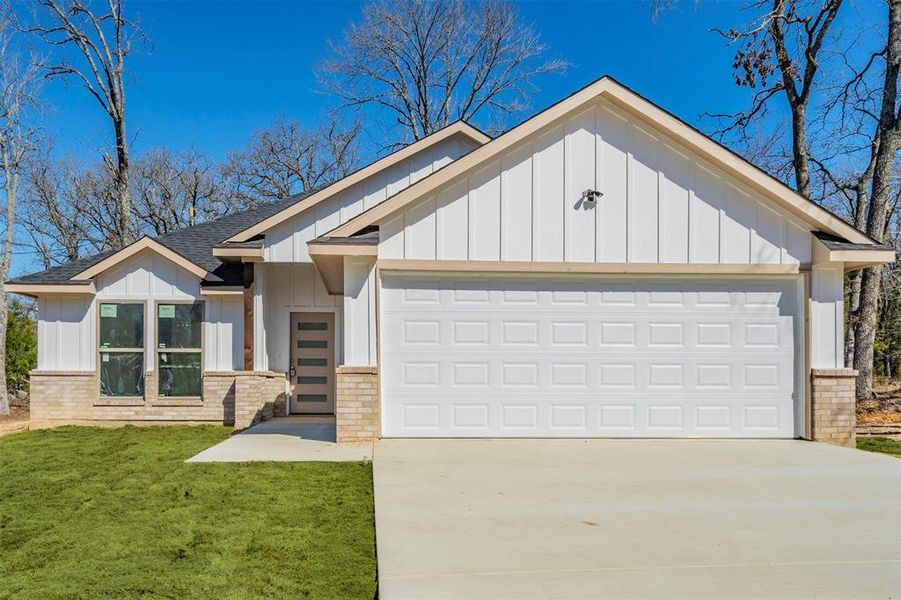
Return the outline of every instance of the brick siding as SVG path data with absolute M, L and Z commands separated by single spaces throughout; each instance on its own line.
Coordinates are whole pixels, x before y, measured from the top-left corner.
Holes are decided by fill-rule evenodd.
M 252 423 L 284 412 L 284 374 L 265 372 L 206 372 L 203 377 L 202 398 L 159 398 L 156 394 L 156 378 L 153 372 L 145 373 L 145 396 L 133 398 L 105 398 L 100 396 L 97 373 L 88 371 L 35 371 L 30 373 L 31 391 L 31 421 L 36 427 L 51 426 L 67 423 L 205 423 L 215 423 L 245 427 Z M 239 379 L 242 384 L 242 388 L 247 397 L 236 403 Z M 241 410 L 241 423 L 236 422 L 236 404 Z
M 285 414 L 285 374 L 265 371 L 239 372 L 235 380 L 235 403 L 234 424 L 237 429 L 244 429 L 258 422 L 272 418 L 273 416 Z
M 811 419 L 812 439 L 836 445 L 854 448 L 856 445 L 856 420 L 855 379 L 857 371 L 850 369 L 812 369 L 811 374 Z
M 336 369 L 336 432 L 337 442 L 373 441 L 379 438 L 381 433 L 380 416 L 380 397 L 377 367 L 343 367 Z

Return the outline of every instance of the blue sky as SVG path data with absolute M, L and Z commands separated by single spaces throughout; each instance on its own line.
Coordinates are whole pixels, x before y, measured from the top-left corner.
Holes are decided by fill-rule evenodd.
M 346 24 L 360 15 L 357 2 L 131 2 L 129 6 L 151 41 L 131 58 L 127 95 L 128 123 L 135 153 L 160 145 L 181 149 L 193 147 L 216 158 L 245 143 L 250 134 L 282 116 L 313 125 L 333 100 L 317 93 L 313 67 L 328 54 L 328 40 L 339 40 Z M 686 2 L 684 7 L 653 24 L 644 2 L 532 2 L 521 4 L 522 17 L 540 31 L 551 52 L 573 63 L 566 76 L 548 76 L 539 82 L 541 90 L 533 99 L 533 109 L 541 109 L 603 74 L 612 75 L 689 122 L 703 125 L 698 118 L 703 111 L 735 111 L 745 106 L 746 92 L 731 85 L 731 51 L 709 28 L 734 24 L 746 19 L 738 2 Z M 44 129 L 54 138 L 56 151 L 91 160 L 110 139 L 109 125 L 96 102 L 76 86 L 57 81 L 48 83 L 44 93 L 51 106 L 44 118 Z
M 150 43 L 138 48 L 130 60 L 127 87 L 127 117 L 133 155 L 161 145 L 178 150 L 194 148 L 217 160 L 246 143 L 252 134 L 281 116 L 314 126 L 334 100 L 316 92 L 315 65 L 328 56 L 329 40 L 340 41 L 345 26 L 360 16 L 359 2 L 169 1 L 129 0 L 126 6 L 147 34 Z M 749 92 L 732 84 L 732 51 L 711 28 L 742 25 L 752 15 L 742 10 L 745 2 L 706 0 L 683 0 L 681 7 L 653 23 L 645 1 L 551 2 L 525 1 L 519 6 L 522 18 L 540 32 L 551 53 L 573 63 L 566 76 L 549 76 L 539 81 L 540 91 L 531 99 L 534 113 L 607 73 L 703 131 L 711 131 L 713 122 L 699 118 L 704 111 L 729 113 L 748 108 Z M 46 83 L 43 93 L 49 107 L 42 117 L 42 129 L 53 141 L 55 152 L 88 164 L 97 160 L 113 139 L 109 122 L 96 101 L 76 85 L 57 80 Z M 867 21 L 884 12 L 882 1 L 863 0 L 845 4 L 845 22 Z M 22 248 L 16 255 L 14 274 L 36 269 L 31 253 Z

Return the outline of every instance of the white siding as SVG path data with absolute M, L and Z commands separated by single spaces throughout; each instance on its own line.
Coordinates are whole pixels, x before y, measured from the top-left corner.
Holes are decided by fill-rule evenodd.
M 377 364 L 376 353 L 376 333 L 375 300 L 376 290 L 374 261 L 370 259 L 345 259 L 344 284 L 344 364 L 352 366 L 367 366 Z
M 145 367 L 147 371 L 154 371 L 156 360 L 154 352 L 156 334 L 155 329 L 156 301 L 174 301 L 185 302 L 202 300 L 200 292 L 200 278 L 153 251 L 144 251 L 114 267 L 96 278 L 96 302 L 107 301 L 145 301 Z
M 343 298 L 328 294 L 318 273 L 312 264 L 259 264 L 255 266 L 256 301 L 257 313 L 263 318 L 255 319 L 256 332 L 255 347 L 258 351 L 255 357 L 255 368 L 261 370 L 284 371 L 288 369 L 289 356 L 290 312 L 336 312 L 336 359 L 340 365 L 343 354 L 341 349 Z
M 37 370 L 60 370 L 93 371 L 96 367 L 96 347 L 94 307 L 93 299 L 89 297 L 43 297 L 38 300 L 38 321 L 37 325 L 38 343 Z
M 96 277 L 97 298 L 127 299 L 152 299 L 188 300 L 200 298 L 200 278 L 156 253 L 151 251 L 144 251 Z
M 815 265 L 811 271 L 811 368 L 844 368 L 843 287 L 843 263 L 831 263 L 823 266 Z
M 391 221 L 381 224 L 381 258 L 617 262 L 810 264 L 809 227 L 661 133 L 635 121 L 611 106 L 602 102 L 551 125 L 508 152 L 404 211 Z M 579 201 L 585 189 L 598 189 L 603 195 L 594 207 Z
M 156 304 L 160 302 L 179 302 L 202 301 L 206 304 L 203 328 L 204 369 L 216 371 L 242 369 L 243 305 L 240 297 L 205 298 L 200 295 L 200 280 L 196 276 L 153 252 L 146 252 L 137 255 L 96 278 L 96 298 L 80 297 L 41 297 L 38 302 L 38 370 L 96 370 L 97 340 L 96 307 L 98 303 L 117 301 L 139 301 L 145 304 L 145 368 L 149 371 L 155 370 L 154 344 Z
M 274 227 L 265 234 L 265 257 L 267 262 L 311 262 L 307 246 L 308 241 L 324 234 L 355 216 L 364 210 L 372 207 L 476 147 L 476 143 L 463 135 L 455 135 L 421 151 L 407 159 L 370 177 L 327 200 L 318 206 Z M 429 223 L 422 223 L 417 232 L 429 227 Z M 434 219 L 431 232 L 424 232 L 434 238 Z M 435 242 L 432 238 L 429 242 L 433 253 Z M 418 243 L 413 248 L 414 253 L 422 245 Z
M 208 296 L 205 301 L 204 353 L 204 370 L 209 371 L 222 371 L 243 370 L 243 330 L 244 316 L 242 295 Z

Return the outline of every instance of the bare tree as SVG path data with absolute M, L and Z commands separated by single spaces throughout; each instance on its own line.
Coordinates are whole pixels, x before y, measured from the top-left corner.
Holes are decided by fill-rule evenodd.
M 11 48 L 9 30 L 4 24 L 0 30 L 0 158 L 3 198 L 5 205 L 3 214 L 2 237 L 0 241 L 0 416 L 10 415 L 6 381 L 6 338 L 8 311 L 5 283 L 9 274 L 13 250 L 20 180 L 26 159 L 33 148 L 35 131 L 30 122 L 30 112 L 35 102 L 34 90 L 35 72 L 31 66 L 24 64 Z
M 348 128 L 341 128 L 334 119 L 319 129 L 306 129 L 296 122 L 279 120 L 267 129 L 255 133 L 252 140 L 246 149 L 230 153 L 228 160 L 222 167 L 221 174 L 231 199 L 238 204 L 237 209 L 286 198 L 290 195 L 311 190 L 341 178 L 350 173 L 356 166 L 358 159 L 357 137 L 360 125 L 355 124 Z
M 901 109 L 898 102 L 898 85 L 901 72 L 901 0 L 888 0 L 888 34 L 883 57 L 884 67 L 878 120 L 873 137 L 871 155 L 873 164 L 871 189 L 866 221 L 866 234 L 880 242 L 886 239 L 886 230 L 889 220 L 895 162 L 901 142 Z M 857 383 L 857 398 L 871 397 L 872 387 L 875 336 L 877 328 L 877 316 L 882 278 L 882 267 L 867 268 L 862 275 L 860 296 L 859 315 L 856 323 L 854 367 L 860 371 Z
M 418 140 L 459 119 L 469 120 L 478 115 L 500 120 L 525 109 L 538 77 L 545 74 L 564 72 L 568 64 L 560 59 L 544 59 L 548 49 L 533 29 L 520 21 L 515 5 L 501 0 L 374 0 L 364 6 L 361 22 L 350 26 L 341 42 L 332 45 L 333 58 L 322 63 L 317 70 L 324 89 L 342 100 L 344 108 L 366 108 L 397 123 L 407 142 Z
M 36 153 L 30 159 L 23 183 L 22 198 L 23 209 L 20 213 L 19 220 L 27 237 L 22 243 L 36 253 L 45 269 L 78 259 L 82 254 L 87 243 L 87 226 L 85 214 L 89 200 L 77 194 L 75 182 L 79 176 L 73 164 L 65 161 L 55 162 L 51 159 L 49 149 L 44 152 Z
M 822 2 L 803 0 L 757 0 L 749 6 L 764 13 L 745 28 L 733 28 L 717 31 L 737 47 L 733 64 L 735 71 L 735 84 L 755 90 L 750 109 L 739 113 L 711 115 L 724 121 L 726 125 L 717 132 L 721 136 L 735 131 L 745 136 L 751 125 L 767 115 L 768 103 L 775 98 L 784 97 L 791 112 L 791 162 L 796 188 L 803 196 L 811 197 L 810 152 L 808 137 L 808 110 L 821 63 L 821 51 L 842 4 L 842 0 L 826 0 Z
M 135 162 L 135 171 L 132 176 L 133 192 L 137 220 L 145 232 L 151 235 L 160 235 L 220 216 L 228 212 L 230 205 L 224 195 L 224 189 L 212 164 L 197 152 L 173 153 L 165 149 L 158 149 L 140 156 Z
M 124 0 L 107 0 L 104 9 L 95 11 L 92 7 L 98 5 L 85 0 L 39 0 L 38 4 L 44 17 L 33 24 L 20 26 L 24 31 L 34 34 L 51 47 L 60 49 L 60 56 L 56 61 L 42 63 L 46 76 L 52 78 L 62 77 L 76 80 L 98 102 L 109 117 L 114 131 L 116 151 L 114 160 L 108 153 L 103 156 L 108 168 L 114 175 L 113 204 L 116 227 L 111 230 L 110 244 L 118 248 L 134 240 L 133 212 L 129 186 L 129 149 L 126 131 L 125 62 L 131 51 L 134 38 L 143 38 L 143 32 L 124 15 Z M 69 49 L 75 49 L 81 65 L 69 60 Z

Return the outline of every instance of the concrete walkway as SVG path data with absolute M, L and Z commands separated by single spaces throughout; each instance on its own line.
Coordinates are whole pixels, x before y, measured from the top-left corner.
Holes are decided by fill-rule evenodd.
M 901 589 L 901 459 L 803 441 L 522 440 L 512 441 L 390 440 L 377 443 L 373 461 L 380 599 L 466 598 L 900 598 Z
M 335 462 L 371 461 L 373 443 L 335 444 L 335 417 L 318 417 L 294 416 L 275 418 L 258 424 L 243 431 L 187 460 L 187 462 L 241 462 L 264 461 L 293 462 L 322 461 Z

